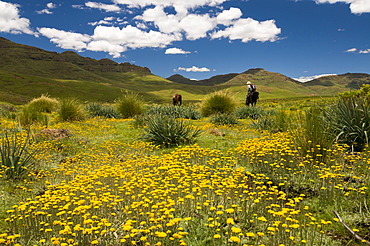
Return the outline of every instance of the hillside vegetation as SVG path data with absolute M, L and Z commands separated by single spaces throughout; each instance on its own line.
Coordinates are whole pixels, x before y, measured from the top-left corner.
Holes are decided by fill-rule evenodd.
M 349 89 L 358 89 L 361 85 L 370 83 L 370 74 L 347 74 L 323 77 L 306 83 L 301 83 L 281 74 L 267 71 L 261 68 L 251 69 L 239 74 L 235 73 L 214 76 L 208 79 L 197 81 L 191 80 L 180 75 L 174 75 L 166 79 L 152 74 L 149 68 L 139 66 L 128 63 L 117 63 L 108 59 L 97 60 L 81 56 L 71 51 L 60 53 L 46 51 L 38 48 L 15 43 L 0 37 L 0 100 L 16 104 L 23 104 L 43 94 L 47 94 L 53 97 L 75 97 L 83 101 L 89 101 L 112 102 L 120 96 L 123 90 L 133 91 L 142 95 L 146 101 L 155 103 L 164 102 L 170 103 L 172 94 L 179 93 L 183 95 L 185 102 L 196 102 L 202 100 L 209 94 L 216 91 L 227 90 L 239 99 L 241 104 L 244 100 L 246 90 L 245 81 L 251 81 L 257 85 L 260 92 L 260 99 L 272 99 L 317 96 L 331 96 Z

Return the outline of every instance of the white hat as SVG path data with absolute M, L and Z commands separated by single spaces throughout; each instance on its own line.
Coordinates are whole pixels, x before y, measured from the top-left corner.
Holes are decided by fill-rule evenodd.
M 247 83 L 248 84 L 252 84 L 249 80 Z

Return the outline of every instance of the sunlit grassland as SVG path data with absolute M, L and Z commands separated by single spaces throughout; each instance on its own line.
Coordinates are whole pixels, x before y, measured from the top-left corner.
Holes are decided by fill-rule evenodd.
M 356 232 L 364 237 L 368 237 L 369 209 L 370 161 L 369 152 L 347 154 L 343 146 L 336 145 L 331 149 L 325 149 L 329 158 L 324 161 L 314 159 L 311 153 L 321 150 L 322 146 L 314 146 L 307 155 L 302 157 L 292 141 L 294 132 L 272 133 L 253 129 L 250 124 L 254 120 L 244 119 L 234 126 L 217 126 L 210 123 L 209 118 L 197 120 L 185 120 L 190 124 L 201 129 L 202 133 L 195 145 L 183 146 L 164 150 L 140 140 L 143 128 L 134 127 L 133 120 L 95 118 L 80 122 L 60 123 L 51 115 L 50 128 L 68 129 L 72 136 L 63 140 L 42 138 L 37 136 L 42 127 L 32 127 L 36 140 L 32 148 L 41 150 L 38 154 L 39 170 L 26 179 L 14 182 L 1 179 L 0 192 L 0 214 L 2 221 L 0 225 L 0 244 L 21 245 L 190 245 L 194 246 L 213 245 L 344 245 L 362 245 L 352 238 L 335 217 L 331 210 L 336 210 Z M 311 104 L 311 100 L 291 101 L 285 105 L 274 102 L 263 105 L 265 109 L 275 108 L 286 110 L 287 114 L 299 114 L 301 109 Z M 17 128 L 17 122 L 2 117 L 1 124 L 3 130 Z

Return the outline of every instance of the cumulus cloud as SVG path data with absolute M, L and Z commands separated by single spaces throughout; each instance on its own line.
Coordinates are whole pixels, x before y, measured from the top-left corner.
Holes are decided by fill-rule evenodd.
M 96 51 L 100 51 L 107 52 L 115 58 L 117 58 L 121 57 L 121 53 L 127 50 L 124 46 L 113 44 L 105 40 L 101 40 L 97 41 L 93 41 L 88 44 L 86 48 L 87 50 Z
M 34 34 L 34 33 L 30 28 L 30 23 L 29 19 L 20 17 L 19 15 L 19 11 L 18 7 L 21 7 L 18 5 L 0 1 L 0 32 L 5 32 L 17 34 L 23 33 L 30 34 Z
M 143 31 L 136 27 L 129 25 L 122 28 L 115 27 L 97 26 L 94 31 L 94 35 L 91 37 L 95 40 L 104 40 L 113 44 L 120 45 L 131 49 L 151 47 L 159 47 L 163 48 L 175 41 L 181 40 L 181 36 L 174 34 L 167 34 L 151 30 L 147 32 Z
M 368 0 L 315 0 L 316 3 L 328 3 L 332 4 L 341 2 L 345 3 L 350 4 L 350 8 L 351 12 L 355 14 L 370 13 L 370 1 Z
M 192 52 L 181 50 L 183 49 L 177 48 L 168 48 L 170 49 L 166 49 L 165 54 L 188 54 Z
M 87 47 L 87 43 L 91 40 L 90 36 L 77 33 L 69 32 L 61 30 L 58 30 L 54 28 L 39 28 L 38 30 L 40 34 L 50 39 L 51 42 L 57 44 L 57 46 L 62 48 L 65 49 L 71 49 L 79 51 L 83 51 Z
M 107 12 L 118 12 L 122 9 L 119 6 L 110 4 L 106 4 L 94 2 L 87 2 L 86 1 L 85 6 L 90 8 L 94 8 L 106 11 Z
M 189 68 L 180 67 L 179 66 L 177 70 L 179 71 L 194 72 L 209 72 L 210 70 L 209 68 L 203 67 L 199 67 L 193 66 Z
M 39 14 L 52 14 L 54 13 L 50 10 L 56 8 L 57 6 L 57 5 L 51 2 L 49 3 L 47 3 L 46 8 L 42 10 L 38 11 L 35 11 Z
M 281 30 L 276 25 L 274 20 L 260 21 L 249 18 L 245 19 L 241 18 L 243 14 L 239 8 L 232 7 L 228 9 L 224 9 L 219 5 L 229 0 L 194 0 L 190 1 L 176 0 L 113 0 L 113 4 L 106 4 L 90 1 L 86 2 L 84 6 L 74 5 L 75 8 L 94 8 L 106 11 L 122 11 L 129 12 L 135 8 L 136 15 L 133 19 L 127 20 L 112 17 L 108 17 L 98 21 L 87 23 L 95 27 L 94 32 L 91 36 L 87 35 L 74 33 L 69 39 L 64 40 L 59 37 L 68 32 L 47 28 L 41 30 L 43 35 L 51 38 L 51 42 L 55 43 L 61 47 L 74 47 L 78 50 L 82 50 L 86 49 L 90 50 L 107 52 L 116 57 L 128 49 L 132 49 L 152 47 L 164 48 L 176 41 L 186 40 L 196 40 L 202 38 L 226 38 L 232 40 L 239 40 L 246 42 L 253 40 L 264 42 L 268 41 L 273 42 L 277 40 Z M 165 54 L 186 54 L 189 52 L 174 48 L 165 50 Z M 213 9 L 208 13 L 202 13 L 204 5 Z M 173 7 L 174 11 L 169 12 L 168 7 Z
M 281 29 L 276 26 L 274 20 L 269 20 L 261 22 L 249 18 L 245 19 L 240 19 L 236 21 L 233 25 L 223 30 L 218 31 L 212 34 L 212 39 L 224 37 L 231 40 L 235 40 L 239 39 L 243 42 L 247 42 L 253 40 L 264 42 L 269 41 L 273 42 L 278 39 L 277 35 L 281 33 Z
M 346 52 L 352 53 L 357 51 L 357 48 L 352 48 L 345 51 Z
M 216 19 L 218 24 L 227 25 L 225 26 L 231 25 L 234 20 L 239 19 L 242 15 L 241 9 L 232 7 L 228 10 L 225 10 L 218 15 Z
M 295 80 L 303 83 L 308 82 L 321 77 L 329 76 L 338 75 L 336 74 L 320 74 L 322 75 L 318 75 L 303 77 L 305 76 L 297 78 L 292 78 Z

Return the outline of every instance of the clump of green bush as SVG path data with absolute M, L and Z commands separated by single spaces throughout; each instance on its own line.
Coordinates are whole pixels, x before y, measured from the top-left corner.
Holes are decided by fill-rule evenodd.
M 119 115 L 117 111 L 110 105 L 104 105 L 100 103 L 94 102 L 93 103 L 89 103 L 85 108 L 91 117 L 96 117 L 115 118 L 119 118 Z
M 239 123 L 235 116 L 232 114 L 216 114 L 212 116 L 210 120 L 214 125 L 234 125 Z
M 194 143 L 201 132 L 199 128 L 194 127 L 182 119 L 178 119 L 164 115 L 156 114 L 151 116 L 146 123 L 145 134 L 141 137 L 145 140 L 153 143 L 156 145 L 167 148 L 181 145 Z
M 46 95 L 42 95 L 41 97 L 37 98 L 35 98 L 28 103 L 27 106 L 28 107 L 32 110 L 39 112 L 49 113 L 53 112 L 57 110 L 59 106 L 59 102 L 58 100 L 54 98 L 50 98 L 50 97 Z
M 60 107 L 58 113 L 58 119 L 62 121 L 80 121 L 85 119 L 86 117 L 82 104 L 77 99 L 71 98 L 67 98 L 60 101 Z
M 208 97 L 206 98 L 201 107 L 201 112 L 203 116 L 207 117 L 214 114 L 228 114 L 232 113 L 235 109 L 237 104 L 232 96 L 230 96 L 227 92 L 219 91 L 221 92 L 216 92 L 212 94 Z
M 201 118 L 201 116 L 200 112 L 196 110 L 192 107 L 184 106 L 179 107 L 177 106 L 159 106 L 155 105 L 157 106 L 149 106 L 146 111 L 146 114 L 150 115 L 155 114 L 167 115 L 176 118 L 180 118 L 196 120 Z
M 137 115 L 138 115 L 142 114 L 145 110 L 145 105 L 143 99 L 136 93 L 126 91 L 120 98 L 116 100 L 116 107 L 119 114 L 124 118 L 131 118 Z
M 243 106 L 245 107 L 240 107 L 236 109 L 235 114 L 238 119 L 245 119 L 249 118 L 254 119 L 258 119 L 258 118 L 267 114 L 262 107 L 247 107 Z
M 34 124 L 40 124 L 44 126 L 48 126 L 49 121 L 49 117 L 45 113 L 38 111 L 31 107 L 27 106 L 26 106 L 22 108 L 17 117 L 20 124 L 25 127 L 28 127 Z

